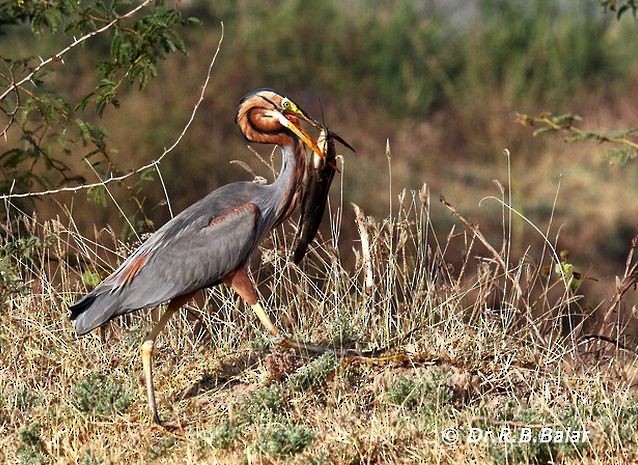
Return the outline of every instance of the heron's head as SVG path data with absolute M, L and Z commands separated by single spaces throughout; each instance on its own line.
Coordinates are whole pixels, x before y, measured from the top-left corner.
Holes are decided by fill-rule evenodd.
M 301 126 L 302 120 L 316 127 L 320 127 L 319 123 L 304 112 L 291 100 L 269 89 L 260 89 L 245 96 L 241 101 L 237 113 L 236 122 L 246 139 L 252 142 L 285 145 L 292 145 L 296 137 L 321 157 L 326 156 Z

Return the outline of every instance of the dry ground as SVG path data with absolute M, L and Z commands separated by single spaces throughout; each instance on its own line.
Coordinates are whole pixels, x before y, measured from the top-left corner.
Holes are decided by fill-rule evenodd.
M 570 277 L 549 273 L 559 260 L 548 245 L 530 248 L 525 257 L 509 257 L 508 247 L 485 248 L 478 228 L 437 233 L 430 222 L 430 199 L 426 190 L 406 194 L 399 210 L 381 222 L 360 216 L 356 266 L 345 270 L 333 244 L 340 226 L 334 219 L 332 237 L 322 241 L 300 269 L 288 261 L 290 237 L 280 230 L 267 241 L 253 265 L 253 275 L 279 327 L 300 340 L 363 348 L 389 345 L 398 356 L 385 360 L 363 360 L 331 355 L 312 357 L 273 346 L 252 314 L 225 288 L 212 291 L 200 317 L 207 330 L 196 334 L 185 310 L 159 338 L 155 358 L 156 382 L 161 416 L 172 425 L 168 428 L 149 425 L 138 348 L 151 323 L 148 311 L 117 321 L 103 332 L 77 339 L 67 318 L 66 306 L 108 273 L 132 246 L 120 243 L 117 251 L 102 250 L 107 231 L 96 232 L 96 241 L 76 234 L 72 220 L 39 223 L 36 218 L 12 223 L 12 235 L 6 236 L 1 259 L 3 305 L 0 314 L 0 463 L 49 463 L 297 463 L 302 464 L 487 463 L 638 463 L 638 406 L 635 387 L 636 356 L 616 339 L 616 312 L 606 326 L 594 326 L 587 317 L 602 309 L 584 302 L 578 288 L 565 289 Z M 587 442 L 544 442 L 470 441 L 479 429 L 517 438 L 522 434 L 539 439 L 543 427 L 558 431 L 588 431 Z M 594 329 L 612 336 L 612 343 L 582 338 Z M 447 445 L 441 435 L 450 427 L 459 432 L 459 442 Z M 451 268 L 445 258 L 457 254 L 463 257 L 461 268 Z M 465 246 L 452 250 L 451 237 Z

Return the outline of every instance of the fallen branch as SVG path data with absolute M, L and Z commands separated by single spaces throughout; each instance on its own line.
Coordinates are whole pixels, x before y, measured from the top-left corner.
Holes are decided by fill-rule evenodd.
M 638 355 L 638 349 L 633 349 L 624 344 L 617 339 L 612 337 L 599 334 L 585 334 L 580 339 L 581 343 L 585 343 L 593 340 L 597 340 L 601 341 L 606 342 L 615 346 L 616 348 L 630 352 Z

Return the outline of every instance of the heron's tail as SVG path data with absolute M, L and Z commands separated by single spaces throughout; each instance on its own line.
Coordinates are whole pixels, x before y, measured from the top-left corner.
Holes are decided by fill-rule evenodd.
M 108 291 L 97 293 L 89 293 L 69 307 L 71 311 L 70 318 L 74 323 L 75 330 L 78 335 L 83 335 L 100 326 L 108 321 L 118 315 L 122 304 L 121 297 L 118 293 L 114 293 Z

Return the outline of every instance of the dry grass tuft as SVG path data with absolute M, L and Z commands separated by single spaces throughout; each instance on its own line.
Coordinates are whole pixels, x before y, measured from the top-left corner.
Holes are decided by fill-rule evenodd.
M 173 432 L 148 425 L 138 349 L 150 321 L 147 310 L 114 322 L 104 333 L 77 339 L 67 318 L 67 305 L 111 271 L 135 245 L 121 243 L 112 231 L 96 231 L 93 239 L 78 235 L 71 216 L 45 221 L 19 213 L 10 215 L 2 239 L 0 261 L 2 309 L 0 313 L 0 463 L 47 463 L 374 463 L 378 464 L 425 463 L 630 463 L 638 460 L 638 404 L 635 391 L 636 355 L 629 340 L 623 338 L 622 299 L 630 287 L 631 272 L 611 293 L 614 310 L 608 318 L 599 319 L 599 305 L 584 298 L 586 276 L 575 283 L 567 258 L 554 251 L 548 228 L 539 242 L 520 257 L 510 256 L 511 213 L 504 201 L 502 243 L 491 243 L 478 226 L 449 204 L 460 222 L 450 232 L 437 232 L 430 219 L 431 199 L 426 186 L 420 192 L 402 192 L 391 216 L 378 221 L 357 212 L 358 231 L 365 240 L 355 246 L 356 265 L 348 270 L 335 244 L 339 229 L 313 249 L 301 269 L 289 262 L 291 234 L 278 230 L 264 246 L 252 270 L 267 305 L 281 328 L 298 339 L 363 349 L 392 346 L 398 354 L 382 360 L 344 359 L 329 354 L 315 359 L 274 347 L 254 317 L 232 293 L 222 287 L 209 291 L 201 314 L 206 331 L 196 330 L 184 309 L 159 338 L 155 360 L 160 416 L 182 426 Z M 499 432 L 540 431 L 544 426 L 559 431 L 589 431 L 589 441 L 572 443 L 470 441 L 477 428 Z M 460 440 L 452 446 L 441 440 L 446 428 L 457 428 Z

